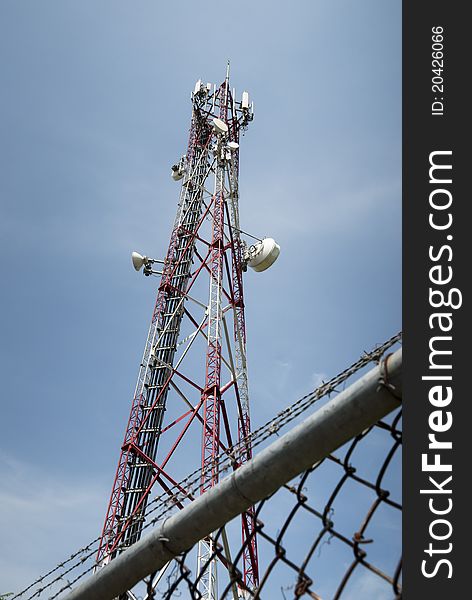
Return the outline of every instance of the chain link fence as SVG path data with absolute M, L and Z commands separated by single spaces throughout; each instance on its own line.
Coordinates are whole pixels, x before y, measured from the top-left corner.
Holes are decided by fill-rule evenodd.
M 236 519 L 214 534 L 214 556 L 218 564 L 218 598 L 278 598 L 285 600 L 303 597 L 327 600 L 388 599 L 401 597 L 401 413 L 398 409 L 307 470 L 256 506 L 256 530 L 259 560 L 259 583 L 256 589 L 247 589 L 238 566 L 244 550 L 243 544 L 234 544 L 241 523 Z M 378 364 L 384 354 L 400 344 L 402 334 L 398 334 L 364 355 L 358 361 L 281 412 L 249 436 L 253 449 L 268 444 L 286 428 L 306 416 L 306 411 L 315 403 L 327 401 L 374 364 Z M 94 571 L 99 538 L 96 538 L 11 598 L 20 600 L 65 598 L 78 581 Z M 140 600 L 183 598 L 203 598 L 198 586 L 203 573 L 195 574 L 195 548 L 174 559 L 165 570 L 147 577 L 129 596 Z M 190 504 L 198 493 L 201 473 L 198 469 L 181 481 L 171 496 L 163 493 L 149 502 L 145 529 L 152 527 L 180 509 L 176 505 Z M 221 476 L 227 474 L 247 442 L 243 440 L 232 451 L 231 456 L 221 456 L 219 464 Z M 232 555 L 224 545 L 226 534 L 232 539 Z M 378 383 L 388 389 L 388 379 Z
M 259 587 L 255 590 L 248 589 L 237 566 L 243 551 L 242 545 L 229 565 L 221 540 L 222 529 L 214 537 L 216 549 L 213 558 L 219 558 L 220 572 L 227 572 L 224 585 L 220 587 L 219 598 L 234 599 L 234 585 L 249 598 L 280 598 L 285 600 L 303 597 L 318 599 L 374 599 L 401 598 L 401 504 L 400 467 L 402 434 L 401 429 L 401 412 L 399 408 L 395 413 L 358 436 L 339 450 L 303 473 L 297 481 L 285 486 L 257 506 L 257 536 L 261 570 Z M 173 598 L 198 599 L 203 598 L 197 587 L 200 577 L 195 574 L 193 555 L 190 551 L 177 558 L 163 581 L 155 585 L 156 574 L 146 579 L 146 593 L 140 597 L 168 600 Z

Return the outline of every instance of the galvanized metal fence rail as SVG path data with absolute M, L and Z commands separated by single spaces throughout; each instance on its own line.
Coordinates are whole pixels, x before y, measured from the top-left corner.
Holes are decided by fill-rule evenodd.
M 389 419 L 382 420 L 356 437 L 344 447 L 342 454 L 331 454 L 303 473 L 294 485 L 285 485 L 274 495 L 257 506 L 257 532 L 260 554 L 264 558 L 259 587 L 254 591 L 246 587 L 237 566 L 242 547 L 229 567 L 231 578 L 218 597 L 232 599 L 232 587 L 235 583 L 245 592 L 247 598 L 271 598 L 296 599 L 303 596 L 320 600 L 344 598 L 374 600 L 386 598 L 401 599 L 401 503 L 399 485 L 393 494 L 386 485 L 392 465 L 399 460 L 401 449 L 401 410 L 397 409 Z M 177 557 L 173 568 L 161 583 L 155 584 L 157 572 L 145 579 L 147 591 L 143 598 L 169 600 L 175 597 L 199 600 L 201 596 L 197 588 L 198 578 L 187 552 Z M 371 480 L 363 476 L 352 461 L 353 455 L 372 437 L 376 437 L 376 445 L 382 436 L 383 454 L 379 455 L 379 467 L 375 478 Z M 316 499 L 317 476 L 324 467 L 336 473 L 336 484 L 325 504 Z M 356 494 L 358 504 L 356 517 L 345 519 L 345 513 L 352 510 L 350 497 L 354 487 L 362 488 Z M 215 553 L 222 561 L 226 561 L 220 530 L 214 538 L 217 543 Z M 269 507 L 278 501 L 284 508 L 275 523 Z M 300 536 L 300 523 L 306 533 Z
M 304 413 L 315 402 L 339 392 L 339 386 L 369 364 L 377 365 L 290 431 L 260 452 L 249 462 L 224 479 L 215 487 L 177 511 L 168 498 L 157 498 L 150 502 L 146 528 L 157 524 L 150 534 L 77 587 L 76 583 L 92 572 L 96 539 L 13 598 L 58 597 L 69 600 L 114 598 L 144 579 L 147 584 L 139 590 L 143 598 L 201 598 L 196 586 L 202 573 L 195 575 L 188 560 L 192 546 L 202 538 L 214 535 L 216 552 L 230 574 L 218 593 L 221 598 L 235 598 L 235 585 L 249 598 L 296 598 L 305 595 L 314 598 L 381 598 L 401 597 L 399 556 L 400 547 L 399 451 L 401 447 L 400 411 L 401 395 L 401 349 L 385 358 L 384 353 L 401 339 L 398 334 L 368 354 L 333 379 L 286 409 L 252 434 L 253 447 L 280 433 L 281 428 Z M 224 549 L 223 528 L 234 517 L 258 502 L 257 527 L 262 569 L 258 590 L 247 589 L 237 566 L 244 549 L 242 545 L 230 559 Z M 181 484 L 191 492 L 199 481 L 199 473 L 193 473 Z M 318 484 L 327 478 L 330 491 L 328 498 L 318 499 Z M 159 582 L 155 573 L 172 559 L 171 565 Z M 221 469 L 230 471 L 231 460 L 222 460 Z M 301 477 L 294 485 L 293 477 Z

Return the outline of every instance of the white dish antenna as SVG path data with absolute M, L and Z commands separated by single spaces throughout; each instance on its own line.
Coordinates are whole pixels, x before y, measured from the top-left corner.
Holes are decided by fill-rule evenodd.
M 227 133 L 228 131 L 228 127 L 226 123 L 220 119 L 218 118 L 213 118 L 213 126 L 216 132 L 223 135 Z
M 138 271 L 142 268 L 144 264 L 146 264 L 148 260 L 147 257 L 143 256 L 140 254 L 136 252 L 132 252 L 131 256 L 134 269 Z
M 248 266 L 257 272 L 261 272 L 267 270 L 277 259 L 280 253 L 280 246 L 271 238 L 266 238 L 248 248 Z
M 183 178 L 184 174 L 183 170 L 180 169 L 178 165 L 173 165 L 171 169 L 171 175 L 174 181 L 178 181 Z
M 231 141 L 230 140 L 227 145 L 229 149 L 235 150 L 239 148 L 239 144 L 237 142 Z

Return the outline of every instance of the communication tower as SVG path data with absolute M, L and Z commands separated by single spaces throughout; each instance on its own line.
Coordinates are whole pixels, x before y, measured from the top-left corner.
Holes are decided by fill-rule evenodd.
M 160 277 L 155 305 L 145 346 L 97 557 L 97 565 L 101 567 L 140 538 L 152 489 L 157 486 L 181 508 L 184 499 L 192 499 L 190 492 L 177 483 L 195 468 L 201 467 L 199 491 L 202 495 L 219 481 L 219 457 L 232 456 L 232 448 L 239 443 L 244 449 L 233 462 L 234 470 L 252 457 L 250 444 L 244 441 L 250 432 L 250 422 L 246 354 L 246 333 L 242 274 L 249 266 L 258 272 L 267 269 L 279 255 L 279 247 L 270 237 L 248 245 L 240 228 L 238 183 L 240 137 L 253 118 L 253 105 L 246 90 L 238 101 L 234 91 L 229 87 L 229 62 L 225 80 L 220 86 L 198 81 L 191 96 L 192 114 L 187 152 L 172 168 L 170 176 L 181 184 L 177 213 L 165 259 L 157 260 L 132 252 L 134 269 Z M 242 537 L 244 549 L 241 559 L 244 585 L 251 590 L 258 585 L 258 560 L 254 510 L 242 514 Z M 199 590 L 205 600 L 217 599 L 217 562 L 226 563 L 215 557 L 213 539 L 199 542 L 198 555 Z M 223 531 L 224 552 L 229 552 L 226 535 Z M 241 598 L 246 596 L 241 586 L 236 593 Z

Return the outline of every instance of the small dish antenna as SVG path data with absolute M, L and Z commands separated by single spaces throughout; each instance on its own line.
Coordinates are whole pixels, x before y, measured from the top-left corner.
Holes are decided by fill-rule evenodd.
M 226 134 L 228 131 L 228 127 L 226 123 L 225 122 L 218 118 L 213 118 L 213 126 L 216 132 L 222 135 Z
M 280 247 L 273 238 L 264 238 L 264 239 L 249 247 L 247 251 L 247 265 L 257 272 L 262 272 L 269 268 L 277 259 L 280 253 Z
M 138 272 L 143 266 L 144 265 L 148 263 L 148 258 L 144 256 L 143 256 L 137 252 L 132 252 L 131 256 L 134 269 Z

